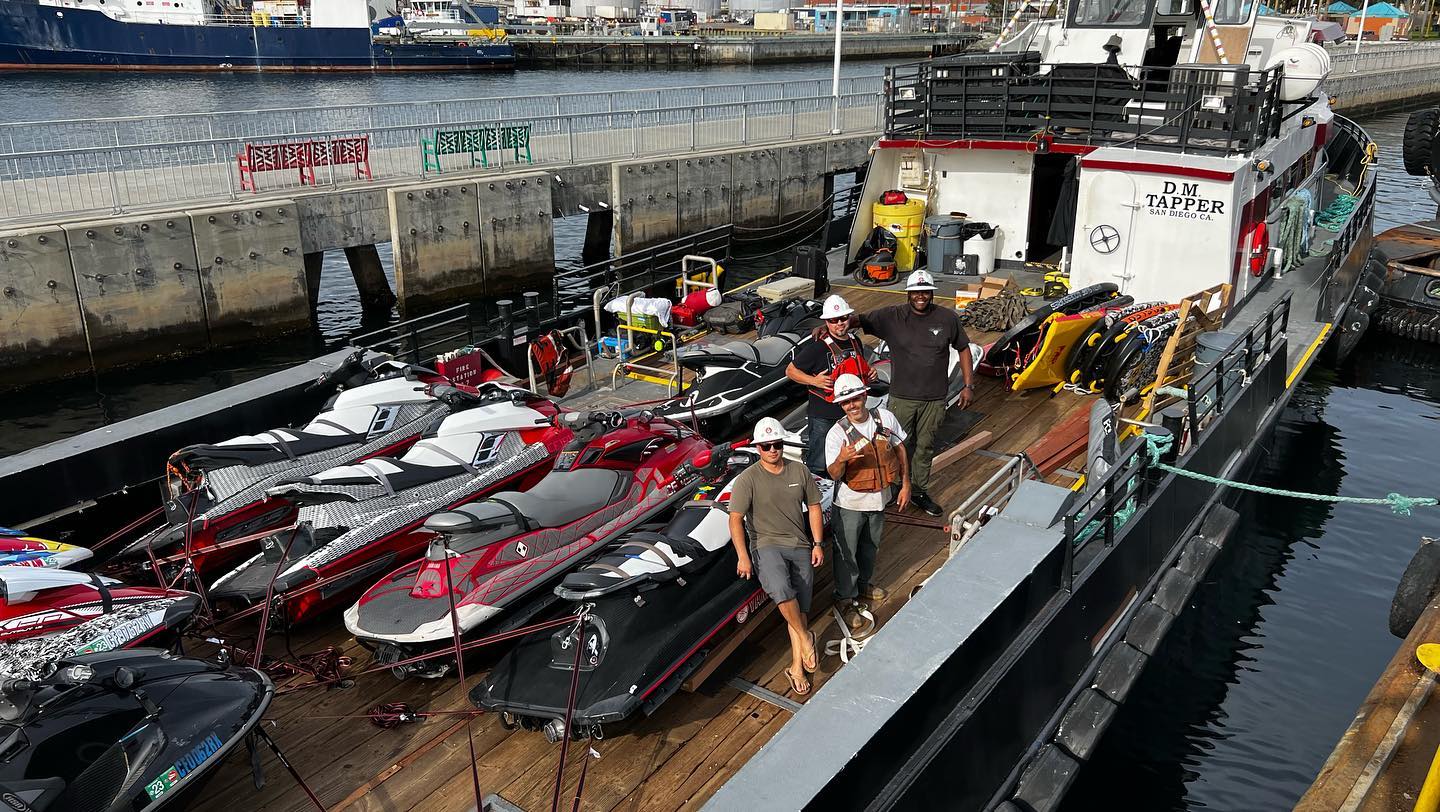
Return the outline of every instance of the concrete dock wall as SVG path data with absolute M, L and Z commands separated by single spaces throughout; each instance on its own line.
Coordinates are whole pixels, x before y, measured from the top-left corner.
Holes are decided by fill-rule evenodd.
M 216 346 L 244 343 L 262 335 L 273 335 L 308 327 L 310 310 L 297 209 L 292 200 L 189 211 L 211 344 Z
M 184 216 L 157 218 L 125 218 L 70 224 L 65 227 L 70 259 L 86 329 L 92 362 L 98 370 L 204 349 L 210 343 L 206 311 L 191 219 Z
M 0 320 L 5 327 L 0 332 L 0 366 L 4 369 L 7 380 L 17 384 L 29 383 L 84 372 L 90 368 L 84 321 L 71 267 L 65 232 L 57 227 L 42 227 L 0 234 Z
M 614 248 L 624 254 L 728 223 L 760 229 L 791 221 L 820 207 L 828 193 L 830 175 L 864 165 L 872 135 L 811 138 L 783 146 L 717 149 L 674 156 L 492 172 L 452 172 L 420 183 L 325 190 L 289 197 L 260 197 L 244 203 L 42 225 L 0 234 L 0 315 L 8 328 L 0 342 L 0 370 L 6 382 L 23 383 L 112 368 L 258 339 L 307 327 L 317 298 L 320 266 L 327 251 L 344 250 L 366 308 L 388 308 L 397 294 L 406 317 L 477 297 L 495 298 L 548 288 L 554 271 L 553 218 L 612 209 Z M 391 293 L 374 246 L 389 239 L 393 248 L 397 289 Z

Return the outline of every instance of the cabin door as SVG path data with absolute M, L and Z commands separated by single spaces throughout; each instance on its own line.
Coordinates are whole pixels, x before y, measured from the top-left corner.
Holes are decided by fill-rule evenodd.
M 1072 257 L 1072 287 L 1114 281 L 1125 294 L 1134 275 L 1131 266 L 1131 255 L 1136 235 L 1135 226 L 1137 209 L 1135 181 L 1128 173 L 1114 171 L 1100 171 L 1085 189 L 1079 206 Z

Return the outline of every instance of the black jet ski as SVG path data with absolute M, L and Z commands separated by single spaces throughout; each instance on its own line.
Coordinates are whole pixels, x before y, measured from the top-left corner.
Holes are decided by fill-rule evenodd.
M 788 379 L 785 370 L 799 345 L 811 340 L 813 328 L 821 325 L 815 309 L 798 308 L 772 322 L 791 329 L 773 331 L 752 342 L 745 341 L 692 345 L 678 352 L 679 364 L 697 373 L 690 389 L 654 409 L 656 414 L 680 421 L 695 421 L 703 435 L 714 440 L 727 439 L 754 420 L 805 394 L 804 388 Z
M 311 389 L 336 390 L 316 417 L 300 428 L 280 428 L 210 444 L 189 445 L 172 454 L 168 462 L 166 524 L 121 549 L 120 558 L 148 564 L 151 555 L 162 558 L 183 553 L 187 542 L 193 563 L 202 577 L 214 574 L 253 554 L 251 547 L 233 543 L 295 522 L 295 507 L 291 502 L 266 500 L 266 490 L 284 479 L 307 476 L 336 466 L 382 455 L 397 455 L 410 446 L 433 421 L 449 412 L 449 406 L 431 395 L 428 385 L 446 382 L 446 378 L 427 368 L 402 363 L 360 350 L 311 385 Z
M 269 706 L 275 688 L 265 675 L 253 669 L 171 655 L 155 649 L 134 649 L 62 658 L 44 679 L 4 679 L 0 686 L 0 807 L 25 812 L 136 812 L 183 807 L 235 746 L 244 740 Z
M 744 448 L 729 455 L 718 481 L 685 504 L 661 532 L 631 532 L 595 561 L 564 577 L 555 594 L 571 603 L 568 614 L 585 613 L 583 640 L 577 623 L 527 636 L 469 693 L 476 707 L 501 714 L 504 723 L 542 731 L 554 742 L 562 737 L 568 696 L 579 649 L 580 676 L 571 729 L 576 739 L 602 735 L 601 725 L 617 723 L 639 712 L 650 714 L 672 695 L 701 660 L 706 649 L 728 628 L 748 621 L 768 599 L 757 581 L 736 577 L 737 560 L 728 530 L 729 481 L 757 459 L 753 451 Z M 832 483 L 818 478 L 825 511 L 829 512 Z

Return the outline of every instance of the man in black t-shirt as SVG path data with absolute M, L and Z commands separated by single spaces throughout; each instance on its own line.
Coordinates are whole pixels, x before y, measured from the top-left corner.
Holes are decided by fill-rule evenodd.
M 807 387 L 809 391 L 807 406 L 808 436 L 805 457 L 806 466 L 818 476 L 828 478 L 825 462 L 825 441 L 830 429 L 844 414 L 843 408 L 829 401 L 833 394 L 833 381 L 840 374 L 848 372 L 869 383 L 875 376 L 865 359 L 863 345 L 849 330 L 854 311 L 842 297 L 832 294 L 824 302 L 821 315 L 827 328 L 817 338 L 800 345 L 785 372 L 788 378 Z
M 888 342 L 892 367 L 889 406 L 907 437 L 911 474 L 912 502 L 931 516 L 940 516 L 944 510 L 927 493 L 936 432 L 944 419 L 949 385 L 949 354 L 952 347 L 959 352 L 959 364 L 965 383 L 958 402 L 962 408 L 968 407 L 972 399 L 973 367 L 967 334 L 953 310 L 932 305 L 935 288 L 932 276 L 924 270 L 916 270 L 906 280 L 907 303 L 875 310 L 859 316 L 858 323 L 867 333 Z

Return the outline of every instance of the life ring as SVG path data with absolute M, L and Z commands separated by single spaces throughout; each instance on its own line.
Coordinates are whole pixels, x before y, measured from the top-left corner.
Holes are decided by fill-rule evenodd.
M 1269 249 L 1268 230 L 1266 225 L 1263 221 L 1257 223 L 1251 233 L 1249 241 L 1249 266 L 1252 276 L 1261 277 L 1265 271 L 1268 259 Z

